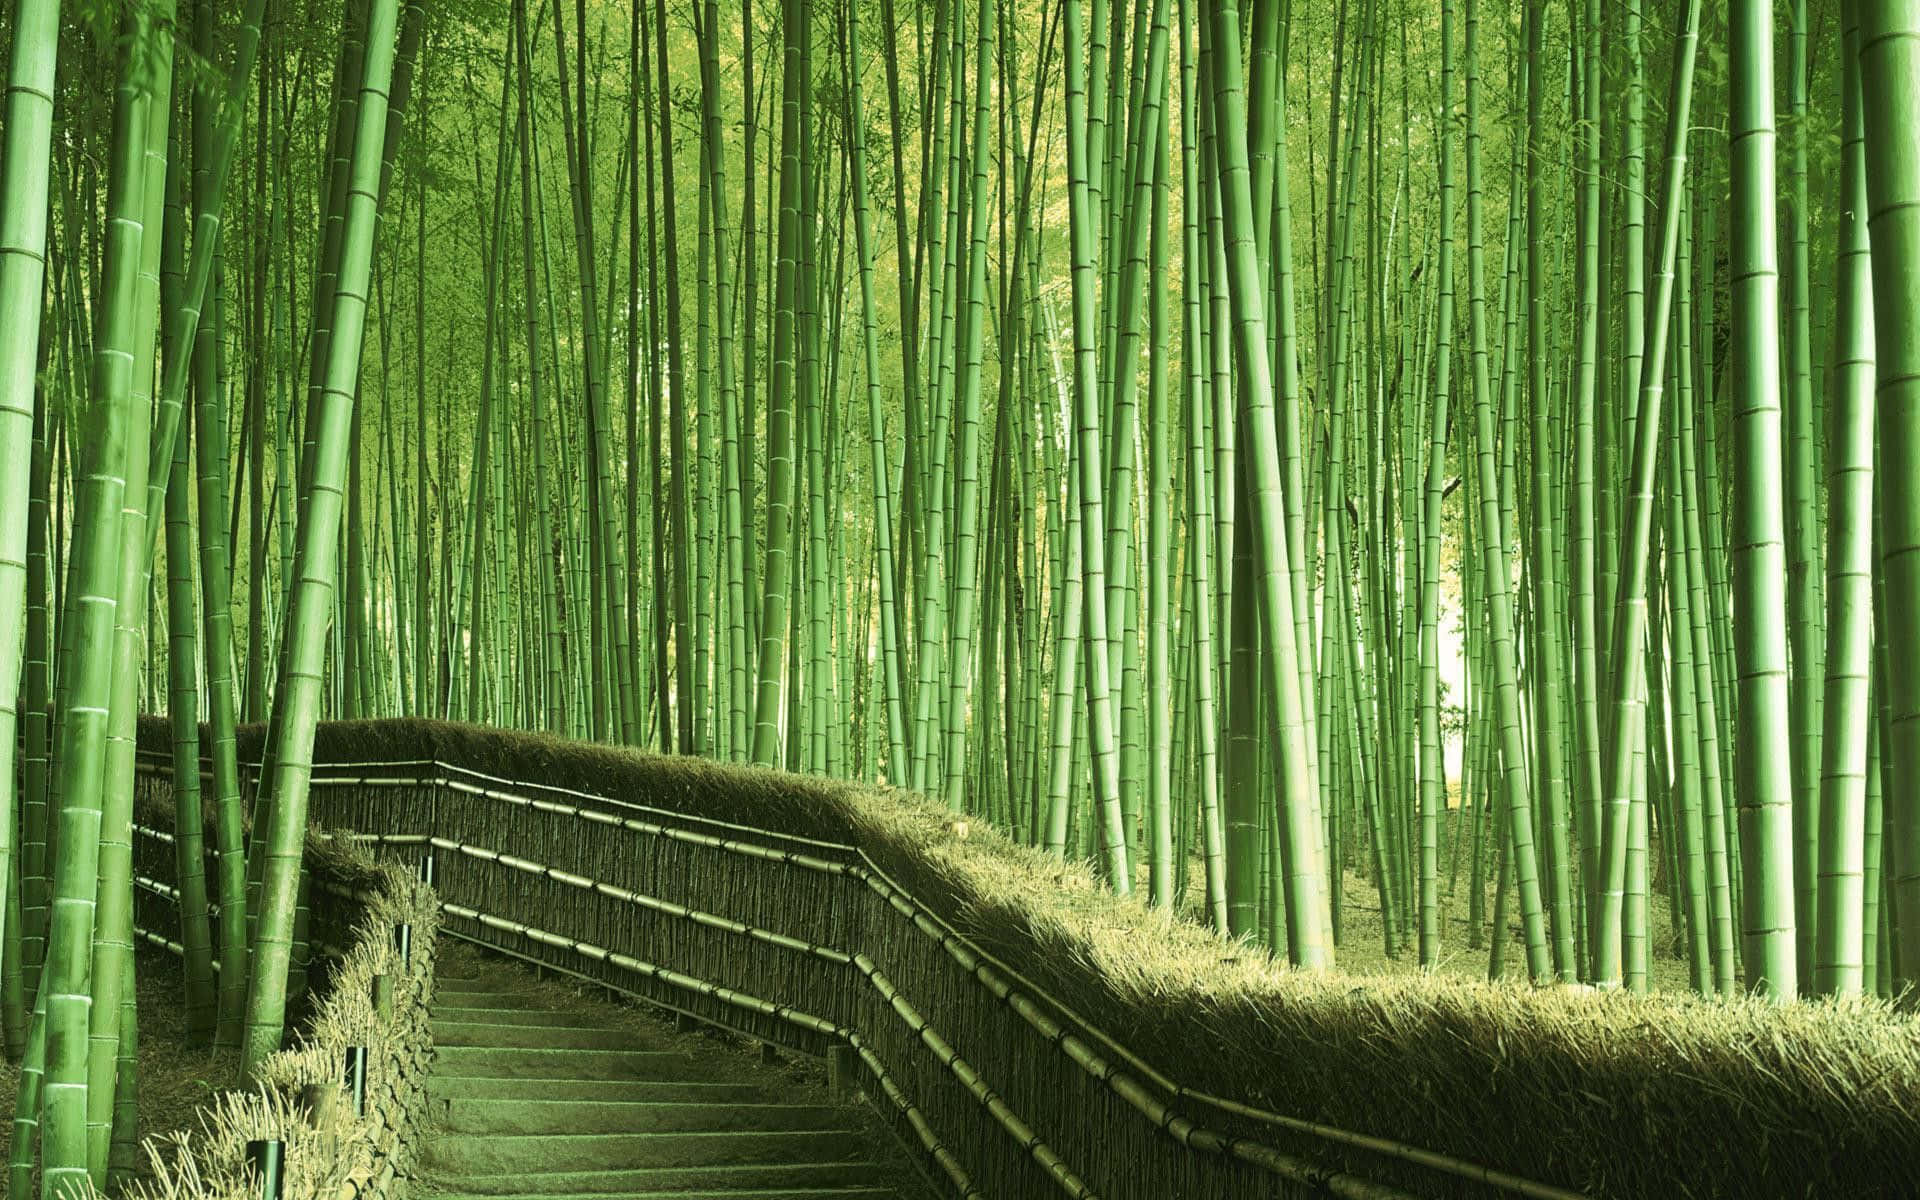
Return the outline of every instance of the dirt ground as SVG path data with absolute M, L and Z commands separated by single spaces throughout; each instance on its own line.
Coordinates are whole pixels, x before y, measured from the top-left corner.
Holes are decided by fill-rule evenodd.
M 196 1123 L 199 1106 L 238 1080 L 238 1056 L 215 1056 L 209 1048 L 186 1045 L 182 977 L 179 960 L 164 951 L 144 949 L 139 952 L 136 969 L 139 1026 L 139 1132 L 142 1138 L 191 1127 Z M 10 1151 L 19 1074 L 16 1062 L 0 1062 L 0 1161 Z M 0 1196 L 5 1194 L 5 1179 L 0 1177 Z

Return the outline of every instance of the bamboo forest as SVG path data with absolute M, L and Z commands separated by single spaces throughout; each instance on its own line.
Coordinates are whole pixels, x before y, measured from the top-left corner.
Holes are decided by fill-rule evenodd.
M 0 0 L 0 1115 L 7 1196 L 659 1198 L 1902 1195 L 1920 1163 L 1920 139 L 1920 4 L 1910 0 L 89 0 L 85 0 Z

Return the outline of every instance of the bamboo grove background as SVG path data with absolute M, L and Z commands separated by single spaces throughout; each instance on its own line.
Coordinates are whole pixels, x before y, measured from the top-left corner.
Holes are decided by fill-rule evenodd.
M 0 757 L 0 1011 L 12 1050 L 42 1057 L 49 1188 L 105 1155 L 128 964 L 132 731 L 138 710 L 172 713 L 181 755 L 213 755 L 205 794 L 181 789 L 182 829 L 211 818 L 215 877 L 182 882 L 198 1027 L 256 1061 L 280 1042 L 315 721 L 393 714 L 449 717 L 912 787 L 1052 853 L 1096 859 L 1108 883 L 1319 969 L 1365 942 L 1428 967 L 1484 947 L 1490 973 L 1645 989 L 1663 963 L 1701 993 L 1894 993 L 1920 965 L 1919 419 L 1913 394 L 1916 11 L 1905 3 L 1294 0 L 966 0 L 416 3 L 11 2 L 0 211 Z M 268 720 L 261 802 L 243 810 L 232 728 Z

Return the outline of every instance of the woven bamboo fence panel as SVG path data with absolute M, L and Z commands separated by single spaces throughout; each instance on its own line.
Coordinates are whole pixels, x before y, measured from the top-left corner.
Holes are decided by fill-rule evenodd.
M 923 1148 L 954 1192 L 997 1197 L 1221 1197 L 1323 1194 L 1322 1173 L 1303 1166 L 1295 1180 L 1233 1154 L 1230 1139 L 1273 1135 L 1207 1114 L 1226 1144 L 1202 1150 L 1183 1142 L 1172 1114 L 1150 1115 L 993 992 L 952 948 L 942 927 L 849 849 L 528 784 L 498 782 L 427 764 L 404 764 L 362 779 L 319 777 L 312 804 L 318 825 L 394 836 L 394 850 L 418 857 L 431 852 L 448 931 L 792 1051 L 819 1056 L 852 1037 L 865 1051 L 868 1090 L 908 1144 Z M 1334 1193 L 1386 1195 L 1350 1177 L 1331 1179 Z

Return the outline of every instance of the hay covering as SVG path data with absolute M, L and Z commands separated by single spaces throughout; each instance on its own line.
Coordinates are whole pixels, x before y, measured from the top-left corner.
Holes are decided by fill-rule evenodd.
M 315 943 L 339 946 L 346 952 L 331 961 L 308 1019 L 290 1047 L 264 1061 L 248 1086 L 224 1093 L 200 1110 L 198 1127 L 144 1140 L 141 1146 L 152 1176 L 127 1191 L 128 1200 L 255 1200 L 259 1186 L 245 1171 L 245 1145 L 256 1138 L 286 1142 L 284 1195 L 315 1200 L 379 1200 L 400 1194 L 426 1114 L 426 1083 L 433 1053 L 429 1012 L 439 916 L 436 896 L 406 869 L 373 858 L 346 840 L 315 840 L 310 841 L 306 859 L 314 881 L 309 932 Z M 354 1117 L 341 1084 L 346 1051 L 351 1045 L 368 1047 L 365 1116 Z M 372 978 L 382 973 L 392 981 L 393 1009 L 390 1018 L 377 1015 L 372 1004 Z M 404 921 L 414 926 L 411 967 L 403 966 L 394 948 L 393 927 Z
M 1106 893 L 1086 870 L 1015 846 L 988 829 L 956 839 L 941 809 L 905 793 L 440 722 L 390 721 L 322 725 L 316 762 L 427 760 L 857 847 L 946 921 L 1185 1087 L 1294 1116 L 1408 1143 L 1597 1196 L 1910 1195 L 1920 1167 L 1920 1021 L 1877 1001 L 1773 1007 L 1756 1001 L 1570 992 L 1434 978 L 1296 974 L 1245 948 Z M 1025 1118 L 1076 1166 L 1106 1155 L 1119 1180 L 1144 1171 L 1159 1181 L 1105 1194 L 1192 1195 L 1193 1178 L 1148 1162 L 1150 1131 L 1115 1139 L 1127 1116 L 1084 1088 L 1071 1067 L 986 1006 L 981 989 L 953 985 L 951 962 L 894 916 L 847 911 L 846 899 L 722 878 L 726 869 L 607 837 L 584 859 L 563 858 L 570 837 L 559 825 L 525 816 L 510 827 L 494 812 L 492 844 L 630 886 L 693 877 L 715 912 L 803 935 L 821 922 L 858 941 Z M 687 932 L 649 928 L 628 910 L 597 906 L 568 935 L 735 980 L 866 1030 L 885 1025 L 846 979 L 753 950 L 703 950 Z M 1003 1134 L 923 1060 L 907 1064 L 911 1038 L 879 1047 L 949 1142 L 975 1156 L 980 1182 L 1027 1178 Z M 1191 1102 L 1187 1116 L 1330 1163 L 1432 1191 L 1437 1179 L 1249 1122 L 1238 1126 Z M 463 815 L 445 793 L 433 798 L 436 822 Z M 554 914 L 560 895 L 528 897 Z M 1020 1186 L 992 1194 L 1048 1194 Z

